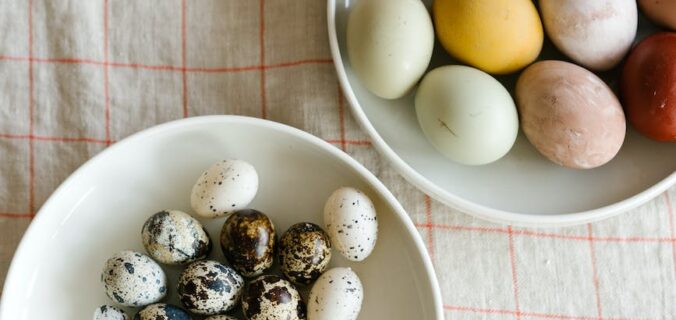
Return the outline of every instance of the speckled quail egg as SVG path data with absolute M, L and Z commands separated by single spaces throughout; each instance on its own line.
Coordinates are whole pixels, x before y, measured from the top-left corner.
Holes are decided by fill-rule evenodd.
M 141 253 L 132 251 L 121 251 L 107 260 L 101 276 L 101 280 L 104 285 L 105 291 L 109 298 L 124 306 L 136 307 L 150 304 L 161 300 L 166 294 L 166 275 L 159 265 L 149 257 Z
M 142 231 L 142 237 L 144 246 L 151 257 L 162 263 L 173 265 L 184 264 L 197 260 L 206 258 L 212 249 L 212 243 L 208 234 L 200 222 L 191 216 L 181 211 L 175 210 L 166 211 L 166 210 L 155 214 L 148 219 L 143 226 Z
M 252 277 L 260 275 L 272 265 L 274 258 L 276 235 L 274 226 L 271 220 L 263 213 L 252 209 L 245 209 L 233 213 L 225 222 L 222 228 L 220 240 L 221 246 L 226 259 L 232 267 L 245 277 Z
M 96 309 L 92 320 L 129 320 L 128 314 L 122 310 L 116 307 L 109 305 L 102 305 Z
M 318 225 L 307 222 L 303 222 L 292 225 L 281 237 L 278 246 L 278 254 L 280 267 L 283 274 L 293 283 L 306 285 L 317 279 L 327 268 L 331 258 L 331 244 L 328 236 Z
M 254 167 L 245 161 L 239 160 L 223 160 L 214 164 L 202 173 L 193 187 L 191 195 L 191 205 L 194 211 L 200 216 L 206 218 L 214 218 L 227 215 L 237 210 L 244 209 L 254 198 L 258 190 L 258 176 Z
M 364 296 L 362 284 L 358 276 L 349 268 L 332 268 L 324 273 L 315 283 L 312 288 L 309 296 L 308 309 L 308 319 L 313 320 L 356 320 L 359 314 Z
M 245 318 L 251 320 L 297 320 L 306 318 L 306 309 L 300 295 L 294 286 L 289 282 L 277 276 L 271 275 L 265 275 L 257 278 L 248 284 L 244 291 L 242 299 L 242 306 Z
M 189 313 L 179 307 L 169 304 L 159 303 L 149 305 L 140 310 L 135 316 L 133 320 L 193 320 Z
M 376 211 L 372 202 L 363 192 L 354 188 L 342 187 L 332 193 L 325 204 L 324 211 L 324 222 L 332 244 L 340 254 L 352 261 L 361 261 L 365 259 L 370 255 L 374 248 L 376 243 L 378 226 L 377 221 Z
M 223 315 L 214 315 L 216 316 L 211 316 L 207 318 L 203 319 L 206 320 L 239 320 L 236 318 L 231 316 Z
M 216 261 L 206 260 L 191 263 L 182 273 L 179 279 L 178 286 L 178 293 L 181 303 L 190 311 L 197 314 L 208 315 L 212 315 L 228 311 L 234 308 L 239 301 L 244 283 L 244 279 L 231 268 L 224 265 Z

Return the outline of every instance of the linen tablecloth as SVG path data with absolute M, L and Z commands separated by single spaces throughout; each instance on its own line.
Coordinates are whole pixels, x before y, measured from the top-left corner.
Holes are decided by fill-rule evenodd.
M 675 187 L 635 210 L 602 222 L 572 228 L 537 230 L 490 224 L 450 209 L 419 192 L 394 171 L 376 152 L 350 115 L 339 88 L 329 52 L 325 17 L 326 3 L 322 0 L 1 0 L 0 5 L 0 287 L 16 246 L 38 209 L 57 186 L 81 164 L 111 144 L 141 129 L 174 119 L 211 114 L 236 114 L 265 118 L 298 127 L 324 139 L 353 156 L 379 177 L 402 203 L 424 239 L 435 266 L 443 294 L 445 314 L 448 319 L 676 319 L 676 238 L 674 224 Z

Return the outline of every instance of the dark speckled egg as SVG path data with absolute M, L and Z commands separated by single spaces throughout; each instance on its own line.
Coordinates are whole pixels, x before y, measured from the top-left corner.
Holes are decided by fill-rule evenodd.
M 264 214 L 256 210 L 250 209 L 245 209 L 233 213 L 224 223 L 221 233 L 220 241 L 223 252 L 230 265 L 241 274 L 246 277 L 253 277 L 261 274 L 273 265 L 276 236 L 274 225 L 270 219 Z
M 244 291 L 242 299 L 242 307 L 246 319 L 253 320 L 295 320 L 306 319 L 306 308 L 296 288 L 289 282 L 277 276 L 269 275 L 265 275 L 257 278 L 248 284 Z
M 159 265 L 149 257 L 141 253 L 132 251 L 121 251 L 108 259 L 102 272 L 101 281 L 103 282 L 105 291 L 109 298 L 121 305 L 135 307 L 147 305 L 161 300 L 166 294 L 166 278 L 165 274 Z
M 317 225 L 312 223 L 304 222 L 291 226 L 281 237 L 278 246 L 278 254 L 281 271 L 292 283 L 305 285 L 309 284 L 318 278 L 327 268 L 331 258 L 331 245 L 328 235 Z
M 184 310 L 176 306 L 168 304 L 160 303 L 149 305 L 142 309 L 135 315 L 134 320 L 192 320 L 193 318 Z
M 206 320 L 239 320 L 236 318 L 231 316 L 223 315 L 215 315 L 217 316 L 213 316 L 203 319 Z
M 244 279 L 239 275 L 233 269 L 215 261 L 205 260 L 192 263 L 183 271 L 179 279 L 178 286 L 178 293 L 181 303 L 190 311 L 197 314 L 208 315 L 212 315 L 228 311 L 234 308 L 239 301 L 244 284 Z
M 212 244 L 208 234 L 200 222 L 191 216 L 183 212 L 176 210 L 162 211 L 151 216 L 144 224 L 142 230 L 142 238 L 144 246 L 151 257 L 162 263 L 173 265 L 184 264 L 197 260 L 206 258 L 212 249 Z

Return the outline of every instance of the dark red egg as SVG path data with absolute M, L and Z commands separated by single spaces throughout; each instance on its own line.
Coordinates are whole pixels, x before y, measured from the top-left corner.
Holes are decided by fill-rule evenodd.
M 670 32 L 662 32 L 653 35 L 643 40 L 632 50 L 623 69 L 621 83 L 621 91 L 622 101 L 629 121 L 640 133 L 652 139 L 660 141 L 676 141 L 676 33 Z

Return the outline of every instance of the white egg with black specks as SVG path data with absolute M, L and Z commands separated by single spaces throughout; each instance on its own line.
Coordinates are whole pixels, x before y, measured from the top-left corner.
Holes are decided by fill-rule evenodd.
M 129 320 L 129 318 L 125 311 L 124 311 L 119 308 L 109 305 L 102 305 L 96 309 L 92 320 Z
M 217 316 L 213 316 L 203 319 L 206 320 L 239 320 L 236 318 L 231 316 L 223 315 L 215 315 Z
M 356 320 L 360 311 L 364 296 L 363 288 L 360 280 L 356 273 L 349 268 L 341 268 L 340 267 L 330 269 L 320 276 L 313 286 L 309 294 L 308 309 L 308 320 Z
M 169 304 L 159 303 L 149 305 L 140 310 L 135 316 L 133 320 L 191 320 L 193 319 L 188 312 L 179 307 Z
M 270 275 L 263 275 L 250 282 L 245 289 L 242 298 L 242 307 L 245 318 L 251 320 L 301 320 L 306 319 L 306 309 L 301 297 L 297 290 L 289 281 L 285 280 L 278 276 Z
M 162 263 L 173 265 L 185 264 L 197 260 L 206 258 L 212 249 L 212 243 L 207 232 L 200 222 L 186 213 L 176 210 L 166 210 L 153 214 L 144 224 L 142 230 L 142 238 L 144 247 L 150 256 L 156 260 Z
M 258 175 L 254 167 L 250 164 L 241 160 L 223 160 L 214 164 L 201 174 L 192 189 L 191 198 L 191 205 L 194 211 L 200 216 L 206 218 L 214 218 L 227 215 L 235 211 L 246 208 L 254 198 L 258 190 Z
M 231 310 L 236 306 L 240 299 L 241 293 L 244 286 L 244 279 L 231 268 L 224 265 L 216 261 L 206 260 L 193 262 L 184 270 L 179 279 L 178 286 L 178 293 L 181 303 L 190 311 L 197 314 L 206 315 L 213 315 Z
M 105 291 L 108 297 L 119 304 L 126 306 L 135 307 L 147 305 L 161 300 L 167 294 L 166 289 L 167 281 L 165 273 L 157 263 L 149 257 L 141 253 L 133 251 L 122 251 L 117 253 L 107 260 L 101 276 Z
M 376 211 L 372 201 L 362 192 L 354 188 L 346 187 L 342 187 L 332 193 L 325 204 L 324 211 L 324 223 L 332 244 L 340 254 L 352 261 L 361 261 L 367 258 L 374 249 L 377 239 L 378 225 Z

